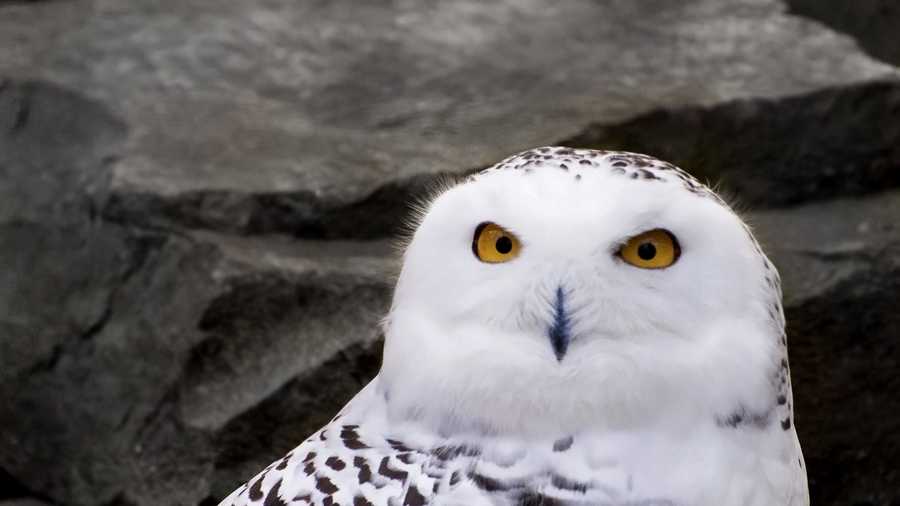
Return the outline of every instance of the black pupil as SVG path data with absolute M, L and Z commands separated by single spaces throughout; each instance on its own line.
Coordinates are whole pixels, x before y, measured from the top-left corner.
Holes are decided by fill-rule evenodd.
M 511 252 L 513 245 L 510 237 L 502 236 L 495 241 L 495 247 L 498 252 L 502 254 L 506 254 Z
M 649 261 L 655 257 L 657 253 L 656 248 L 651 242 L 646 242 L 639 245 L 637 251 L 638 256 L 645 261 Z

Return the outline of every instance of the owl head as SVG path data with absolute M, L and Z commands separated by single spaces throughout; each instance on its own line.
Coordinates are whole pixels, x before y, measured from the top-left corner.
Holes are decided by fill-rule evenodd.
M 640 154 L 540 147 L 512 157 L 439 193 L 425 208 L 403 256 L 403 264 L 385 327 L 386 343 L 379 383 L 393 416 L 424 421 L 442 432 L 537 433 L 550 435 L 573 431 L 672 423 L 713 423 L 737 409 L 769 410 L 777 387 L 773 379 L 783 358 L 783 324 L 778 276 L 741 219 L 713 192 L 673 165 Z

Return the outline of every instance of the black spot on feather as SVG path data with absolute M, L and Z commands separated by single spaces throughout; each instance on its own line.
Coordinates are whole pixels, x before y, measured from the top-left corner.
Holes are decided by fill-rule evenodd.
M 558 475 L 554 475 L 551 479 L 552 485 L 560 489 L 564 490 L 573 491 L 581 493 L 585 493 L 588 487 L 587 484 L 582 483 L 567 479 Z
M 333 484 L 329 478 L 320 476 L 316 478 L 316 488 L 320 491 L 325 494 L 333 494 L 339 490 L 337 486 Z
M 435 448 L 431 451 L 432 455 L 441 460 L 446 461 L 462 456 L 473 457 L 479 456 L 481 453 L 480 449 L 464 445 L 447 445 Z
M 335 456 L 331 456 L 326 460 L 325 464 L 329 467 L 337 471 L 343 470 L 347 465 L 339 458 Z
M 520 497 L 517 506 L 565 506 L 560 500 L 535 492 L 528 492 Z
M 341 438 L 345 447 L 352 450 L 368 449 L 369 447 L 360 441 L 360 437 L 356 430 L 359 425 L 344 425 L 341 431 Z
M 264 479 L 266 474 L 261 475 L 251 486 L 248 493 L 248 497 L 253 501 L 257 501 L 263 498 L 262 485 Z
M 569 437 L 562 438 L 554 442 L 553 449 L 554 452 L 563 452 L 569 449 L 572 445 L 574 440 L 573 436 L 567 436 Z
M 411 486 L 408 490 L 404 499 L 403 506 L 425 506 L 425 498 L 418 490 L 415 486 Z
M 479 488 L 488 492 L 506 491 L 510 489 L 498 480 L 476 473 L 472 473 L 470 477 L 475 485 Z
M 282 479 L 279 479 L 272 488 L 271 488 L 266 496 L 264 503 L 264 506 L 287 506 L 287 504 L 279 495 L 280 491 L 280 487 L 282 483 Z
M 371 469 L 367 462 L 365 458 L 361 457 L 355 457 L 353 463 L 355 468 L 359 469 L 358 476 L 358 480 L 360 484 L 364 483 L 368 483 L 372 481 L 372 476 Z
M 379 474 L 389 479 L 404 482 L 409 474 L 405 471 L 392 469 L 389 465 L 389 457 L 384 457 L 381 461 L 378 471 Z
M 386 441 L 391 447 L 393 449 L 399 452 L 410 452 L 414 450 L 406 445 L 402 442 L 397 440 L 391 439 L 386 439 Z

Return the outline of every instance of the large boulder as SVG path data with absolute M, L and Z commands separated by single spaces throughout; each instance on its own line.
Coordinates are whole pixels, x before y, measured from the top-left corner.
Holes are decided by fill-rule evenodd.
M 895 460 L 900 451 L 900 399 L 896 394 L 900 385 L 900 314 L 897 310 L 900 291 L 900 193 L 894 192 L 865 199 L 844 199 L 787 210 L 750 214 L 749 219 L 782 275 L 796 413 L 796 424 L 806 458 L 813 505 L 892 505 L 900 498 L 900 478 Z
M 852 35 L 867 52 L 876 58 L 900 66 L 900 4 L 893 0 L 856 0 L 849 2 L 838 0 L 786 0 L 791 13 L 817 20 L 829 26 Z
M 851 40 L 814 22 L 787 15 L 777 0 L 694 0 L 671 3 L 648 0 L 603 3 L 581 0 L 546 5 L 542 2 L 428 2 L 363 3 L 347 0 L 299 5 L 287 0 L 218 3 L 199 0 L 165 3 L 148 0 L 128 2 L 75 0 L 4 6 L 0 20 L 0 75 L 43 79 L 77 90 L 101 101 L 123 117 L 132 131 L 114 172 L 112 201 L 104 212 L 109 220 L 156 225 L 174 224 L 248 233 L 280 232 L 311 237 L 371 237 L 388 232 L 403 199 L 386 195 L 397 186 L 417 194 L 421 175 L 449 173 L 486 166 L 517 150 L 572 138 L 592 124 L 615 125 L 658 110 L 709 106 L 743 98 L 771 100 L 897 76 L 897 70 L 869 59 Z M 816 119 L 783 124 L 789 134 Z M 360 226 L 357 217 L 376 216 L 371 227 Z
M 775 100 L 765 97 L 729 101 L 711 106 L 691 106 L 657 110 L 618 124 L 594 124 L 563 144 L 575 147 L 597 147 L 629 150 L 649 154 L 686 168 L 696 177 L 714 184 L 724 195 L 733 197 L 743 207 L 776 207 L 845 195 L 864 194 L 900 186 L 900 81 L 886 81 L 832 88 Z

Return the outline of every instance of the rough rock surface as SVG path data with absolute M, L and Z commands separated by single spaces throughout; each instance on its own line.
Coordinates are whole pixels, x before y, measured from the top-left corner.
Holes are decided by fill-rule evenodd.
M 354 217 L 398 208 L 372 192 L 387 186 L 407 184 L 421 174 L 450 173 L 485 166 L 516 150 L 572 137 L 592 123 L 616 124 L 655 110 L 757 97 L 772 99 L 895 75 L 897 71 L 868 59 L 849 38 L 803 19 L 785 15 L 785 6 L 773 0 L 618 1 L 605 5 L 586 0 L 556 3 L 459 1 L 436 4 L 405 1 L 361 4 L 353 0 L 302 4 L 287 0 L 223 3 L 197 0 L 165 4 L 153 1 L 76 0 L 5 6 L 0 34 L 0 74 L 53 81 L 103 101 L 124 117 L 132 131 L 113 176 L 113 200 L 105 211 L 111 220 L 156 225 L 168 223 L 250 233 L 282 232 L 313 237 L 371 237 L 385 228 L 362 231 Z
M 741 206 L 760 207 L 780 206 L 844 195 L 869 193 L 900 185 L 900 81 L 888 81 L 832 88 L 779 100 L 756 98 L 731 101 L 709 107 L 692 106 L 657 110 L 616 125 L 596 124 L 562 143 L 575 147 L 600 147 L 631 150 L 652 155 L 690 169 L 697 178 L 715 183 L 722 192 L 735 198 Z
M 27 498 L 23 499 L 14 499 L 6 501 L 0 501 L 0 506 L 48 506 L 48 504 L 34 499 Z
M 900 315 L 897 311 L 900 289 L 900 192 L 895 191 L 866 199 L 841 200 L 791 209 L 751 214 L 748 219 L 782 274 L 797 425 L 809 472 L 812 504 L 893 505 L 900 497 L 900 474 L 896 464 L 900 449 L 900 397 L 900 368 Z
M 650 152 L 721 185 L 744 205 L 784 275 L 799 428 L 807 456 L 815 505 L 896 504 L 900 487 L 897 400 L 900 270 L 900 193 L 885 191 L 900 184 L 900 72 L 865 55 L 852 39 L 816 22 L 787 14 L 787 6 L 772 0 L 505 2 L 387 2 L 262 0 L 258 2 L 71 0 L 0 3 L 0 430 L 0 506 L 53 505 L 92 506 L 209 505 L 328 419 L 379 368 L 379 319 L 387 308 L 395 262 L 389 242 L 411 199 L 425 194 L 436 178 L 473 171 L 524 147 L 560 142 Z
M 874 57 L 896 65 L 900 65 L 900 3 L 893 0 L 855 0 L 851 2 L 839 0 L 787 0 L 790 12 L 799 15 L 820 21 L 836 29 L 847 33 L 858 39 L 861 46 Z

